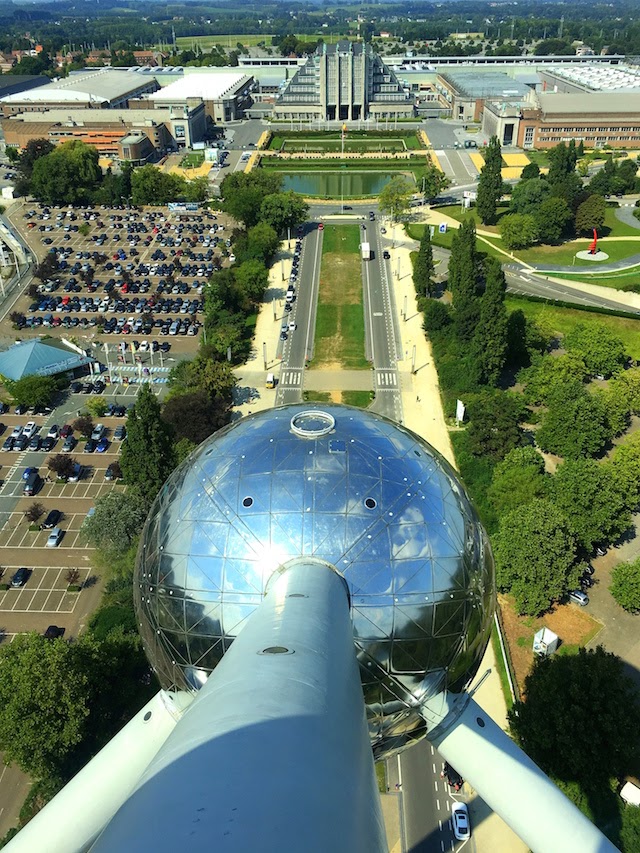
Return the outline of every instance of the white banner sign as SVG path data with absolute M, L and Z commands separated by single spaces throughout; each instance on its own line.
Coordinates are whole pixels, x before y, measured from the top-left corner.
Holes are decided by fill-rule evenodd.
M 456 421 L 460 423 L 463 422 L 465 414 L 466 408 L 462 401 L 458 399 L 456 405 Z

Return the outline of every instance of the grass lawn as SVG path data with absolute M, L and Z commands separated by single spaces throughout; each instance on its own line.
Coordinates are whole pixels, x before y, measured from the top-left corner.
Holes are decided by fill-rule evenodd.
M 557 278 L 575 282 L 582 281 L 593 284 L 609 287 L 623 291 L 629 291 L 640 292 L 640 265 L 617 273 L 587 275 L 586 271 L 577 275 L 566 274 L 562 273 L 555 273 L 553 278 Z
M 407 150 L 407 147 L 402 139 L 386 140 L 355 140 L 345 139 L 344 152 L 390 152 L 395 153 Z M 284 140 L 284 150 L 288 152 L 341 152 L 342 143 L 340 139 L 327 140 L 317 139 L 301 139 L 297 140 Z
M 595 274 L 598 270 L 599 264 L 589 261 L 585 261 L 575 258 L 576 252 L 587 250 L 591 241 L 587 237 L 555 246 L 537 246 L 524 250 L 514 250 L 515 259 L 539 266 L 547 264 L 555 264 L 579 267 L 592 270 Z M 609 255 L 609 259 L 605 263 L 621 260 L 636 255 L 640 255 L 640 241 L 613 240 L 600 244 L 603 251 Z
M 342 403 L 348 405 L 364 409 L 368 408 L 373 399 L 373 392 L 369 391 L 357 391 L 354 390 L 350 391 L 342 391 Z
M 204 153 L 199 151 L 195 151 L 187 154 L 180 160 L 180 167 L 185 168 L 196 168 L 200 166 L 204 163 Z
M 303 391 L 303 402 L 319 402 L 323 403 L 330 402 L 331 397 L 329 392 L 317 391 Z
M 532 302 L 509 295 L 504 299 L 508 311 L 520 309 L 528 317 L 532 319 L 543 318 L 551 325 L 554 330 L 562 334 L 568 333 L 579 324 L 592 324 L 606 327 L 623 341 L 627 353 L 634 359 L 640 359 L 640 319 L 638 320 L 585 312 L 578 309 L 564 308 L 542 303 Z
M 540 150 L 541 151 L 531 150 L 528 149 L 524 152 L 532 163 L 536 163 L 540 168 L 549 167 L 549 159 L 548 152 Z
M 315 339 L 314 359 L 310 367 L 333 365 L 346 369 L 370 369 L 370 363 L 365 359 L 364 333 L 363 293 L 360 252 L 360 228 L 356 225 L 327 225 L 324 230 Z
M 228 50 L 235 48 L 239 42 L 247 47 L 256 45 L 263 41 L 267 46 L 271 46 L 272 35 L 252 34 L 233 34 L 229 35 L 208 35 L 177 37 L 176 40 L 177 45 L 180 50 L 191 50 L 196 44 L 204 51 L 210 51 L 214 44 L 217 44 Z M 279 56 L 277 48 L 274 48 L 274 55 Z
M 617 218 L 616 213 L 617 205 L 613 206 L 607 206 L 605 214 L 605 222 L 602 231 L 602 236 L 613 237 L 640 237 L 640 228 L 635 228 L 623 222 Z M 640 227 L 640 222 L 637 223 Z
M 436 208 L 436 212 L 440 212 L 460 222 L 466 219 L 471 218 L 474 222 L 476 229 L 480 229 L 498 234 L 498 227 L 483 225 L 479 217 L 475 208 L 465 209 L 460 205 L 451 205 Z M 509 212 L 509 204 L 498 206 L 497 211 L 498 223 L 500 218 Z

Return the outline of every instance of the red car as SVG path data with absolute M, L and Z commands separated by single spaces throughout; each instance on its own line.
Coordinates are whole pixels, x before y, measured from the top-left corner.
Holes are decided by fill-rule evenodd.
M 318 224 L 318 230 L 322 231 L 323 229 L 324 231 L 324 225 L 322 222 Z
M 68 424 L 66 424 L 61 428 L 60 432 L 60 436 L 64 438 L 66 438 L 71 435 L 72 435 L 73 431 L 72 427 Z

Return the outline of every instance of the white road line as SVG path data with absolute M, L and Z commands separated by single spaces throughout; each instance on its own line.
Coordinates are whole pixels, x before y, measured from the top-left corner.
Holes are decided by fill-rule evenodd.
M 432 765 L 434 775 L 437 771 L 436 770 L 436 766 L 434 762 Z
M 440 841 L 441 851 L 444 851 L 444 841 L 442 840 Z
M 434 781 L 434 788 L 437 793 L 438 790 L 438 786 L 437 781 Z
M 438 799 L 436 799 L 436 805 L 439 812 L 440 809 L 440 800 Z M 440 820 L 439 819 L 440 829 L 442 829 L 442 821 Z

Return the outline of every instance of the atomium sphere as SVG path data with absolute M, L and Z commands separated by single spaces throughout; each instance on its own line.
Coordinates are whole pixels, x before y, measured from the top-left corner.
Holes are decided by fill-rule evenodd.
M 330 563 L 345 577 L 350 593 L 352 625 L 374 755 L 384 757 L 427 734 L 428 722 L 420 706 L 446 691 L 460 692 L 475 674 L 488 640 L 494 606 L 494 571 L 488 540 L 453 469 L 429 444 L 407 429 L 372 413 L 337 405 L 306 405 L 287 406 L 258 413 L 223 429 L 201 444 L 168 480 L 152 506 L 141 541 L 134 584 L 136 610 L 145 649 L 163 687 L 195 690 L 204 683 L 260 602 L 270 577 L 280 566 L 299 556 L 319 558 Z

